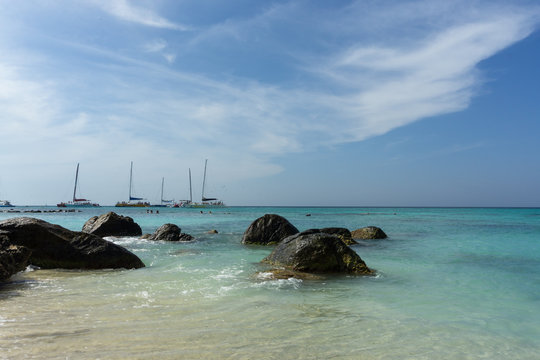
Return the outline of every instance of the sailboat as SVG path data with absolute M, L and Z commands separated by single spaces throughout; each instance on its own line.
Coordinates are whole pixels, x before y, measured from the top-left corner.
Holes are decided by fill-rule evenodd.
M 219 200 L 216 198 L 209 198 L 205 196 L 206 175 L 207 171 L 207 160 L 208 162 L 207 158 L 205 161 L 205 165 L 203 179 L 202 190 L 201 203 L 191 203 L 189 207 L 201 208 L 218 207 L 225 207 L 225 205 L 223 201 Z
M 177 208 L 182 207 L 190 207 L 193 202 L 192 201 L 192 189 L 191 174 L 191 170 L 189 167 L 189 183 L 190 195 L 190 199 L 188 200 L 180 200 L 172 205 L 171 207 Z
M 162 177 L 161 190 L 160 204 L 156 205 L 151 205 L 154 207 L 164 207 L 171 206 L 171 205 L 173 202 L 173 200 L 167 200 L 163 199 L 164 183 L 164 177 Z
M 10 207 L 14 206 L 9 202 L 11 201 L 5 200 L 0 200 L 0 207 Z
M 147 207 L 151 206 L 149 202 L 144 201 L 143 202 L 144 198 L 133 197 L 132 194 L 132 177 L 133 162 L 131 162 L 130 173 L 129 194 L 129 198 L 128 202 L 123 201 L 121 202 L 117 202 L 116 207 Z
M 58 204 L 57 203 L 57 207 L 99 207 L 100 205 L 96 203 L 92 203 L 90 200 L 82 198 L 77 198 L 76 195 L 78 181 L 79 163 L 77 163 L 76 173 L 74 186 L 73 197 L 72 201 L 66 202 L 68 203 L 62 202 Z

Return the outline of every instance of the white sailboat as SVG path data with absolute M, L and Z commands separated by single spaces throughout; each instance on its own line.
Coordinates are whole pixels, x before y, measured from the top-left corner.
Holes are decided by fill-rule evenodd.
M 14 206 L 9 202 L 11 201 L 5 200 L 0 200 L 0 207 L 10 207 Z
M 57 204 L 57 207 L 98 207 L 101 206 L 97 203 L 92 203 L 90 200 L 82 198 L 77 198 L 76 195 L 78 183 L 79 163 L 77 163 L 75 182 L 74 186 L 73 197 L 72 201 L 68 201 L 67 203 L 63 202 Z
M 225 207 L 225 205 L 223 201 L 219 200 L 216 198 L 210 198 L 205 196 L 206 175 L 207 173 L 207 160 L 208 162 L 207 158 L 205 161 L 205 165 L 203 179 L 202 190 L 201 203 L 191 203 L 188 207 L 199 208 Z M 191 193 L 191 177 L 190 179 L 190 195 Z
M 117 202 L 116 207 L 147 207 L 151 206 L 149 202 L 144 201 L 142 201 L 146 199 L 142 198 L 134 197 L 132 195 L 132 180 L 133 176 L 132 172 L 133 166 L 133 162 L 131 162 L 130 171 L 129 193 L 129 197 L 127 202 L 123 201 L 121 202 Z
M 164 177 L 162 177 L 161 190 L 160 204 L 156 205 L 151 205 L 154 207 L 171 207 L 173 202 L 173 200 L 166 200 L 163 198 L 164 188 Z

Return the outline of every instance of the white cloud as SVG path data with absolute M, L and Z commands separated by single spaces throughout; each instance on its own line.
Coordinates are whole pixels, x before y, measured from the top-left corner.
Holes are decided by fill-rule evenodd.
M 153 41 L 146 43 L 143 47 L 146 52 L 160 52 L 166 48 L 167 47 L 167 43 L 165 40 L 161 39 L 154 39 Z
M 190 29 L 188 26 L 172 22 L 162 17 L 149 9 L 133 5 L 127 0 L 90 0 L 97 5 L 103 10 L 111 15 L 123 20 L 147 26 L 182 31 L 186 31 Z
M 529 35 L 534 29 L 534 15 L 519 13 L 497 13 L 475 21 L 461 24 L 428 34 L 425 38 L 416 40 L 416 46 L 398 47 L 371 46 L 355 45 L 335 58 L 329 66 L 318 71 L 330 81 L 348 89 L 351 106 L 346 110 L 354 121 L 350 124 L 349 133 L 354 133 L 353 139 L 360 140 L 387 132 L 395 128 L 423 118 L 461 110 L 467 107 L 483 80 L 477 68 L 480 62 Z

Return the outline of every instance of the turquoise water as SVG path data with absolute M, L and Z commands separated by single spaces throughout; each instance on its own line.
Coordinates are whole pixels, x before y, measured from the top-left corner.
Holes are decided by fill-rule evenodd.
M 274 208 L 241 207 L 206 210 L 202 214 L 196 209 L 158 209 L 160 214 L 147 214 L 145 209 L 113 208 L 85 209 L 79 213 L 29 214 L 78 231 L 89 217 L 111 210 L 130 216 L 148 233 L 167 222 L 175 223 L 198 240 L 188 243 L 150 242 L 133 238 L 108 238 L 137 254 L 148 267 L 137 270 L 68 271 L 60 270 L 29 270 L 13 277 L 11 282 L 0 286 L 0 358 L 13 359 L 386 359 L 538 359 L 540 349 L 540 209 L 350 208 Z M 329 276 L 319 280 L 265 280 L 264 267 L 258 263 L 272 248 L 241 245 L 241 236 L 252 221 L 266 213 L 276 213 L 285 217 L 301 230 L 334 226 L 354 229 L 369 225 L 380 226 L 390 237 L 382 241 L 366 241 L 353 247 L 370 267 L 378 271 L 377 277 Z M 0 212 L 0 220 L 18 215 Z M 206 234 L 216 228 L 220 234 Z

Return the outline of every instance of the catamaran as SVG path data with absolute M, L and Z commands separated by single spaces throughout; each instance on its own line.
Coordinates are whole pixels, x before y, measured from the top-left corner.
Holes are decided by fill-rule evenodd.
M 0 207 L 13 207 L 13 205 L 9 202 L 11 201 L 5 200 L 0 200 Z
M 193 202 L 192 201 L 192 190 L 191 173 L 191 169 L 189 167 L 189 181 L 190 199 L 188 200 L 180 200 L 171 205 L 171 207 L 177 208 L 182 207 L 190 207 Z
M 208 162 L 207 158 L 205 161 L 205 165 L 203 179 L 202 190 L 201 203 L 192 203 L 192 202 L 186 207 L 197 208 L 206 208 L 221 207 L 225 207 L 225 205 L 223 201 L 219 200 L 216 198 L 209 198 L 205 196 L 206 175 L 207 171 L 207 160 Z M 190 182 L 190 195 L 191 193 L 191 180 Z
M 173 200 L 167 200 L 163 199 L 164 183 L 164 177 L 162 177 L 161 189 L 161 193 L 160 204 L 156 205 L 152 205 L 150 206 L 157 207 L 172 207 L 173 203 Z
M 74 188 L 73 197 L 72 201 L 58 203 L 56 207 L 98 207 L 101 206 L 97 203 L 92 203 L 90 200 L 82 198 L 77 198 L 76 195 L 78 181 L 79 163 L 77 163 L 76 173 L 75 180 Z
M 132 177 L 133 162 L 131 162 L 130 172 L 129 193 L 129 200 L 127 201 L 117 202 L 116 207 L 147 207 L 151 206 L 149 202 L 144 201 L 142 201 L 146 199 L 142 198 L 134 197 L 132 195 Z

